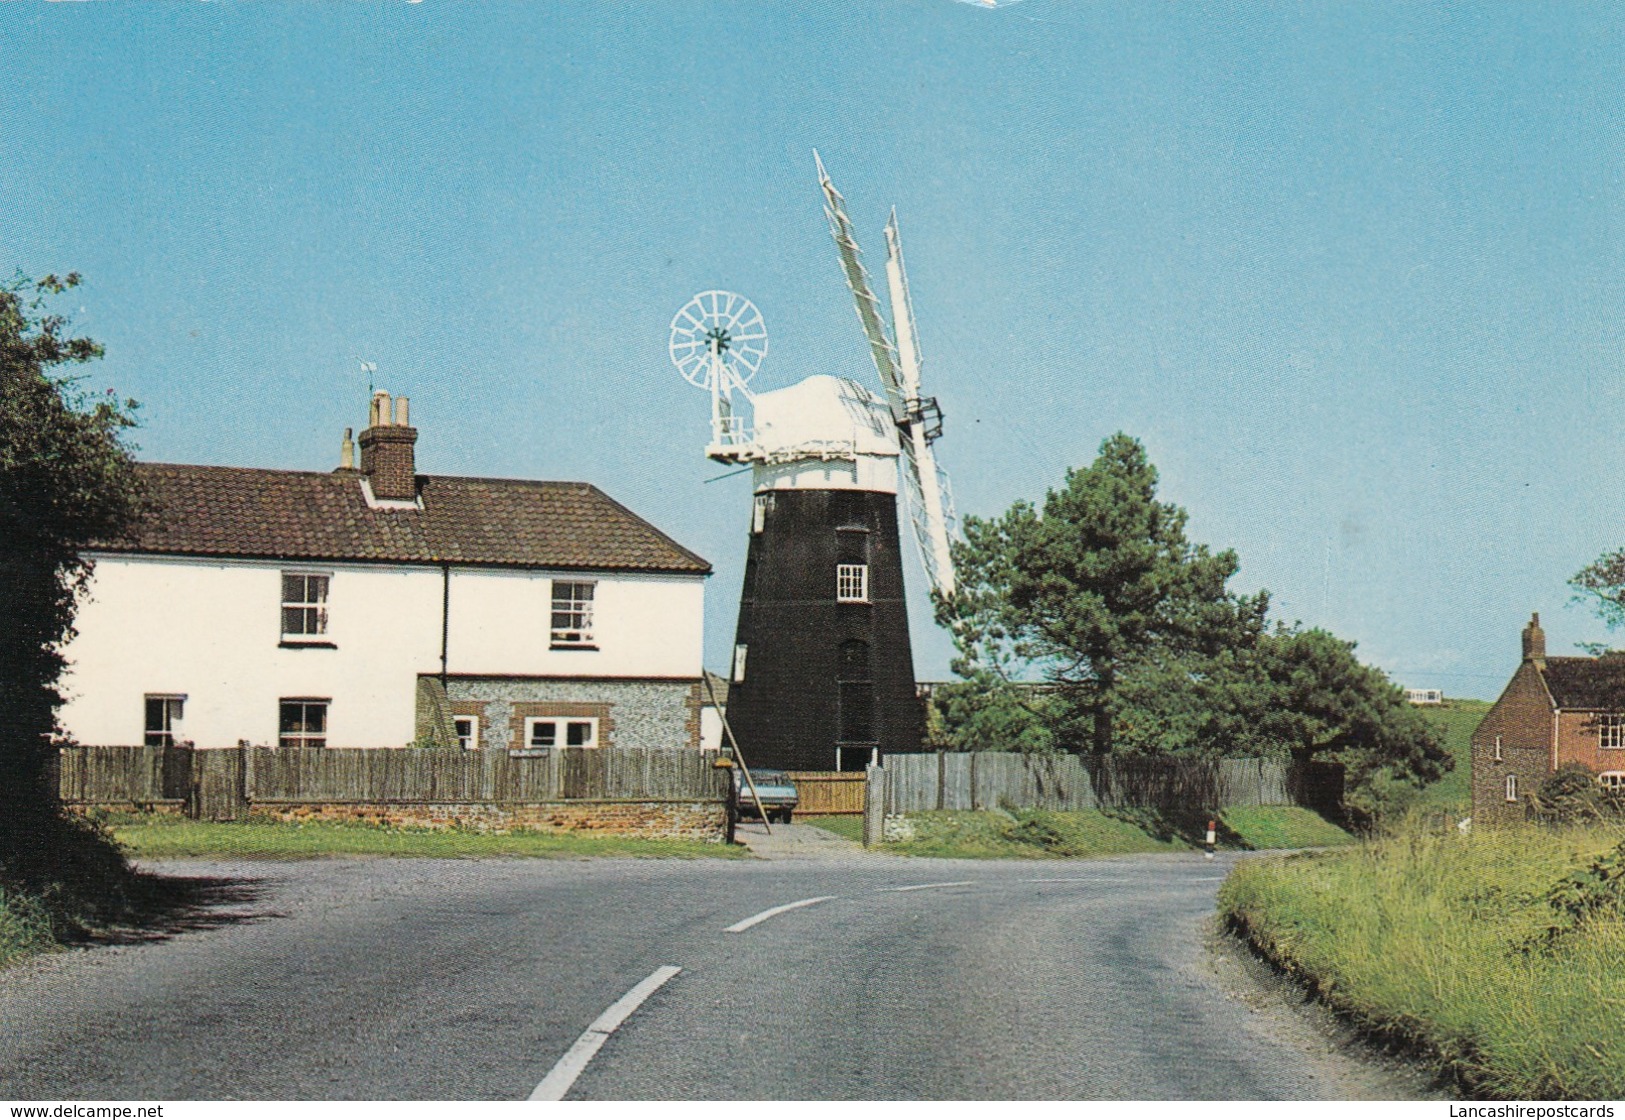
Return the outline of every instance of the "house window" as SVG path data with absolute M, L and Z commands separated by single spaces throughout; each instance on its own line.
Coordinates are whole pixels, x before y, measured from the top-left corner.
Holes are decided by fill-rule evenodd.
M 1516 774 L 1507 774 L 1505 781 L 1505 799 L 1509 802 L 1517 802 L 1517 778 Z
M 588 581 L 566 581 L 554 580 L 552 585 L 551 628 L 551 643 L 554 648 L 567 647 L 593 648 L 593 612 L 595 583 Z
M 279 743 L 280 747 L 325 747 L 327 742 L 327 723 L 329 700 L 310 698 L 293 698 L 280 700 Z
M 597 717 L 527 717 L 525 721 L 525 747 L 532 749 L 549 749 L 557 747 L 592 748 L 599 746 L 599 721 Z
M 1503 761 L 1503 753 L 1502 748 L 1503 744 L 1501 735 L 1496 735 L 1494 741 L 1494 761 Z
M 468 715 L 466 716 L 455 716 L 453 720 L 455 732 L 459 746 L 465 749 L 478 749 L 480 745 L 479 738 L 479 720 L 477 716 Z
M 764 531 L 766 519 L 772 505 L 772 494 L 757 494 L 754 499 L 751 530 L 752 534 L 759 534 Z
M 185 696 L 172 695 L 146 695 L 145 702 L 144 744 L 148 746 L 174 746 L 180 739 Z
M 731 677 L 732 683 L 742 683 L 745 679 L 748 646 L 744 644 L 737 644 L 734 649 Z
M 836 597 L 838 602 L 868 602 L 868 564 L 838 564 L 836 570 Z
M 1599 774 L 1599 783 L 1605 788 L 1613 790 L 1625 790 L 1625 771 L 1607 771 Z
M 1605 714 L 1599 717 L 1599 748 L 1606 750 L 1625 750 L 1625 714 Z
M 308 640 L 322 638 L 327 632 L 327 606 L 330 576 L 323 574 L 292 572 L 283 572 L 281 576 L 282 584 L 282 635 L 285 640 Z

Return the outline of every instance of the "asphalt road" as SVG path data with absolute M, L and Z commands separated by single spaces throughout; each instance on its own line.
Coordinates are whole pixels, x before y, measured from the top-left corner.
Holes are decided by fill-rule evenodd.
M 1353 1092 L 1342 1068 L 1292 1041 L 1273 1013 L 1236 999 L 1212 968 L 1202 937 L 1227 860 L 1181 855 L 1084 862 L 965 862 L 856 857 L 783 861 L 344 861 L 164 864 L 164 871 L 219 880 L 222 902 L 161 937 L 34 960 L 0 975 L 0 1099 L 525 1099 L 612 1003 L 664 965 L 681 969 L 609 1035 L 568 1090 L 571 1098 L 939 1099 L 944 1098 L 1247 1099 L 1345 1098 Z M 822 896 L 829 900 L 769 916 L 737 934 L 724 929 L 779 905 Z

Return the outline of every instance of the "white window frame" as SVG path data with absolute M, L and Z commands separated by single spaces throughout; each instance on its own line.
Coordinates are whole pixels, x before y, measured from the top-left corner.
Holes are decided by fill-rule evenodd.
M 764 532 L 767 515 L 771 508 L 772 500 L 772 494 L 758 494 L 754 496 L 751 531 L 753 535 Z
M 1494 761 L 1503 761 L 1503 741 L 1502 736 L 1498 734 L 1494 739 Z
M 550 648 L 595 648 L 593 630 L 597 581 L 580 579 L 556 579 L 551 581 L 550 594 Z M 561 589 L 569 589 L 569 593 L 561 598 Z M 581 588 L 587 589 L 584 598 L 580 593 Z
M 595 749 L 601 746 L 599 716 L 526 716 L 524 722 L 524 740 L 521 746 L 526 750 L 571 748 L 569 741 L 571 725 L 587 725 L 588 737 L 586 742 L 573 745 L 573 749 Z M 551 742 L 539 741 L 538 725 L 551 726 Z
M 480 749 L 480 718 L 476 715 L 454 715 L 452 717 L 454 732 L 459 745 L 465 749 Z M 460 725 L 465 723 L 469 724 L 469 733 L 465 736 L 462 732 Z
M 736 684 L 745 682 L 746 666 L 748 651 L 748 644 L 735 644 L 731 673 L 731 682 Z
M 1598 718 L 1598 745 L 1600 750 L 1625 750 L 1625 714 L 1615 713 L 1603 713 Z
M 175 746 L 180 742 L 184 723 L 184 705 L 186 698 L 185 694 L 168 693 L 144 694 L 143 729 L 143 743 L 148 746 Z M 151 725 L 151 706 L 154 702 L 162 705 L 160 719 L 161 727 L 155 728 Z
M 1506 776 L 1505 781 L 1505 800 L 1508 802 L 1516 802 L 1518 798 L 1517 787 L 1517 776 L 1514 772 Z
M 836 602 L 864 603 L 869 601 L 868 564 L 837 564 L 836 569 Z
M 1598 776 L 1599 784 L 1606 788 L 1616 790 L 1625 790 L 1625 770 L 1602 771 Z
M 299 748 L 326 748 L 329 733 L 331 698 L 309 697 L 284 697 L 279 699 L 278 726 L 278 747 Z M 284 708 L 294 703 L 307 710 L 301 716 L 301 724 L 308 722 L 308 709 L 318 707 L 322 710 L 321 729 L 314 732 L 305 727 L 295 731 L 283 731 Z
M 329 603 L 331 598 L 332 572 L 296 569 L 285 569 L 280 572 L 280 602 L 279 625 L 282 641 L 286 643 L 306 643 L 329 642 Z M 290 598 L 288 584 L 289 579 L 302 580 L 300 598 Z M 289 611 L 298 611 L 301 629 L 289 630 Z M 319 598 L 310 598 L 311 580 L 320 580 Z

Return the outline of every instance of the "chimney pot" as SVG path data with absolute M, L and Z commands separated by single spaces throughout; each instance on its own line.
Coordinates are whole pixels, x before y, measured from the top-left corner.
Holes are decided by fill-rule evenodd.
M 405 396 L 397 396 L 394 403 L 394 422 L 396 426 L 409 427 L 409 399 Z
M 389 426 L 391 422 L 391 413 L 390 396 L 388 392 L 380 390 L 373 394 L 369 419 L 369 428 Z
M 355 466 L 355 447 L 353 437 L 353 428 L 344 428 L 344 433 L 341 443 L 341 470 L 353 470 Z

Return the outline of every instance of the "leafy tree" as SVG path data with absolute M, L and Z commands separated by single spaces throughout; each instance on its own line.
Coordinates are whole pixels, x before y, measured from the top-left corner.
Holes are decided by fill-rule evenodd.
M 1093 466 L 1068 472 L 1066 488 L 1048 493 L 1042 512 L 1020 501 L 999 519 L 966 518 L 965 541 L 955 548 L 961 587 L 952 599 L 939 602 L 939 618 L 953 628 L 959 655 L 953 667 L 966 681 L 940 690 L 950 698 L 940 706 L 950 742 L 961 749 L 985 749 L 986 741 L 1004 733 L 1015 749 L 1042 750 L 1046 728 L 1050 744 L 1071 749 L 1234 756 L 1288 754 L 1301 761 L 1325 755 L 1350 765 L 1357 786 L 1379 773 L 1416 784 L 1439 778 L 1451 762 L 1437 734 L 1385 674 L 1356 660 L 1353 645 L 1322 631 L 1267 625 L 1268 595 L 1238 596 L 1225 586 L 1240 564 L 1232 551 L 1214 552 L 1185 538 L 1185 511 L 1156 499 L 1156 473 L 1138 442 L 1120 433 L 1107 440 Z M 1017 707 L 1014 681 L 1034 669 L 1052 684 L 1039 702 Z
M 1268 597 L 1238 597 L 1225 588 L 1239 566 L 1233 551 L 1215 553 L 1186 539 L 1184 510 L 1156 500 L 1157 474 L 1139 442 L 1121 433 L 1108 438 L 1091 467 L 1069 471 L 1064 488 L 1048 492 L 1042 511 L 1020 501 L 999 519 L 965 518 L 963 540 L 954 547 L 960 587 L 952 598 L 939 603 L 939 617 L 954 630 L 958 652 L 955 671 L 973 680 L 978 672 L 1010 680 L 1012 667 L 1031 663 L 1053 687 L 1060 717 L 1051 723 L 1064 747 L 1111 753 L 1126 681 L 1138 667 L 1170 669 L 1187 656 L 1215 656 L 1227 646 L 1249 643 L 1262 627 Z
M 1048 753 L 1054 750 L 1054 737 L 1051 728 L 1054 706 L 1044 691 L 1011 681 L 985 670 L 978 670 L 970 679 L 943 683 L 935 688 L 927 716 L 933 747 L 955 751 L 1013 751 L 1023 753 Z
M 121 437 L 133 424 L 134 403 L 84 392 L 76 379 L 55 371 L 99 357 L 103 349 L 91 340 L 70 336 L 65 318 L 44 311 L 48 298 L 78 285 L 79 276 L 72 274 L 0 286 L 0 584 L 4 589 L 4 624 L 0 626 L 0 872 L 27 889 L 42 888 L 87 869 L 73 861 L 95 863 L 104 871 L 123 862 L 63 816 L 51 780 L 56 734 L 57 683 L 65 664 L 60 645 L 72 635 L 73 610 L 91 575 L 91 563 L 81 553 L 91 541 L 118 536 L 140 515 L 141 506 L 130 452 Z
M 1605 554 L 1576 574 L 1569 582 L 1575 590 L 1574 601 L 1590 606 L 1611 630 L 1625 625 L 1625 550 Z

